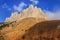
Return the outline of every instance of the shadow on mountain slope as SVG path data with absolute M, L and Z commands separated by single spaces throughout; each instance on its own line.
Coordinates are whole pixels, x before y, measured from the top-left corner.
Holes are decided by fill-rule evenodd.
M 60 20 L 55 20 L 51 21 L 47 21 L 38 23 L 32 27 L 28 30 L 26 32 L 22 37 L 21 39 L 19 38 L 19 36 L 17 40 L 56 40 L 60 40 Z

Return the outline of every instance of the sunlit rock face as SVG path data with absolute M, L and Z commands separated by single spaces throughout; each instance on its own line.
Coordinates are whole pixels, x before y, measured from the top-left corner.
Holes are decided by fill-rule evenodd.
M 29 7 L 24 10 L 20 13 L 18 15 L 18 12 L 11 13 L 13 14 L 8 18 L 6 18 L 5 22 L 7 22 L 18 21 L 23 20 L 21 19 L 32 17 L 38 19 L 40 18 L 42 20 L 47 20 L 47 19 L 44 13 L 41 9 L 42 8 L 37 8 L 36 6 L 30 5 Z

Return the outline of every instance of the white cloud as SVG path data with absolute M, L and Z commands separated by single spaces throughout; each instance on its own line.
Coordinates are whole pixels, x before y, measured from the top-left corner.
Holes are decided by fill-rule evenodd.
M 8 10 L 13 10 L 10 8 L 8 8 Z
M 2 6 L 2 8 L 8 8 L 8 6 L 5 2 Z
M 28 5 L 23 2 L 22 2 L 17 6 L 15 5 L 13 6 L 14 10 L 19 11 L 17 12 L 21 12 L 25 6 L 26 6 Z
M 38 4 L 40 2 L 37 0 L 30 0 L 33 4 L 34 5 Z
M 11 9 L 5 2 L 2 6 L 2 8 L 6 8 L 7 10 L 11 10 Z
M 48 19 L 49 20 L 60 20 L 60 10 L 58 11 L 51 12 L 51 11 L 44 10 L 44 12 L 45 12 Z

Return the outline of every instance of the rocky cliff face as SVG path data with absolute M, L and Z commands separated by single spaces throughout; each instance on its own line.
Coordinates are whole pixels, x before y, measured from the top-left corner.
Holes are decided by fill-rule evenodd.
M 8 18 L 6 18 L 5 22 L 18 21 L 23 20 L 21 19 L 32 17 L 38 19 L 40 18 L 42 20 L 47 20 L 47 18 L 44 13 L 41 9 L 42 8 L 37 8 L 36 6 L 30 5 L 27 9 L 23 10 L 19 15 L 18 12 L 11 13 L 13 14 Z

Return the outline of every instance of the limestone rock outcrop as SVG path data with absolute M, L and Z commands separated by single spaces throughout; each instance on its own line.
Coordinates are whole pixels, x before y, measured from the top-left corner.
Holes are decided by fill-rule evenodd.
M 12 13 L 12 15 L 8 18 L 6 18 L 5 22 L 7 22 L 18 21 L 23 20 L 21 19 L 32 17 L 38 19 L 40 18 L 42 20 L 47 20 L 47 18 L 45 14 L 44 13 L 41 8 L 37 8 L 36 6 L 30 5 L 29 7 L 24 10 L 20 13 L 16 12 Z

